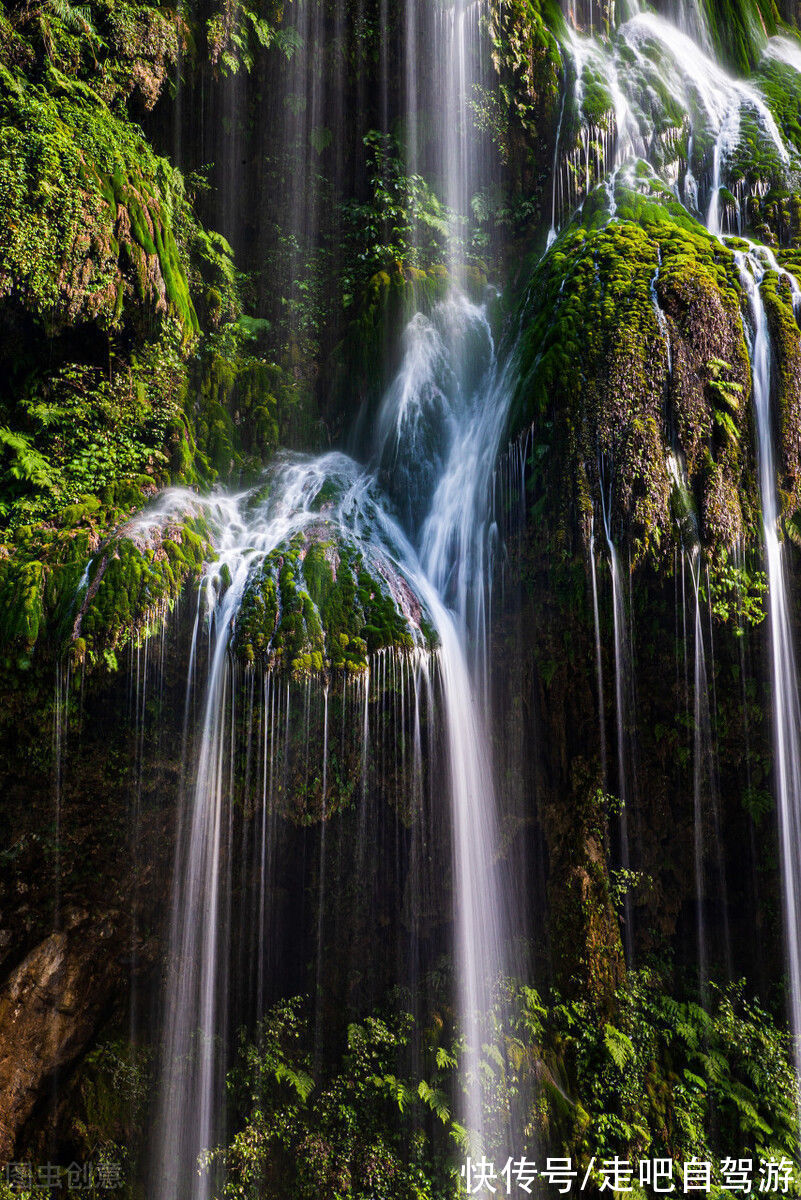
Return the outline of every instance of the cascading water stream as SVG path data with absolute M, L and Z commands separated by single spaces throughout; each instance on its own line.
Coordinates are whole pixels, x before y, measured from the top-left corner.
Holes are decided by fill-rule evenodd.
M 801 1081 L 801 852 L 801 710 L 783 550 L 779 534 L 780 517 L 771 404 L 771 344 L 767 317 L 760 289 L 766 268 L 757 254 L 738 251 L 736 257 L 742 283 L 749 302 L 753 403 L 757 429 L 759 480 L 768 584 L 775 771 L 784 899 L 785 932 L 790 989 L 790 1015 L 793 1035 L 797 1078 Z
M 289 459 L 279 469 L 266 498 L 246 494 L 201 501 L 180 490 L 166 495 L 161 512 L 144 519 L 156 522 L 175 509 L 204 507 L 217 536 L 218 562 L 208 576 L 205 599 L 209 615 L 210 657 L 196 761 L 186 799 L 177 848 L 162 1052 L 162 1073 L 153 1178 L 159 1200 L 205 1200 L 210 1194 L 210 1176 L 196 1171 L 199 1158 L 218 1138 L 224 1061 L 218 1045 L 225 1031 L 227 949 L 224 922 L 231 785 L 226 776 L 233 758 L 228 736 L 228 712 L 233 694 L 229 640 L 251 572 L 272 550 L 321 517 L 314 504 L 324 484 L 335 477 L 342 490 L 336 517 L 355 539 L 365 538 L 364 554 L 392 558 L 396 549 L 371 540 L 367 532 L 374 508 L 369 477 L 343 455 L 329 454 L 315 460 Z M 403 550 L 406 540 L 387 518 L 383 527 Z M 197 622 L 190 657 L 190 676 L 196 657 Z
M 568 198 L 578 205 L 593 183 L 603 182 L 610 195 L 610 217 L 615 217 L 614 178 L 635 156 L 646 160 L 678 197 L 683 188 L 684 198 L 695 215 L 716 227 L 720 220 L 720 193 L 726 161 L 737 143 L 743 113 L 754 119 L 760 139 L 784 167 L 789 166 L 789 155 L 771 111 L 756 86 L 730 77 L 710 55 L 705 23 L 701 12 L 675 13 L 679 26 L 652 12 L 634 11 L 627 14 L 610 39 L 591 38 L 569 27 L 563 38 L 560 50 L 573 64 L 574 87 L 573 102 L 580 125 L 580 140 L 587 157 L 589 134 L 596 145 L 594 164 L 587 162 L 585 186 L 576 192 L 568 189 Z M 707 213 L 698 211 L 698 186 L 692 166 L 696 147 L 712 142 L 711 184 L 706 197 Z M 785 39 L 773 38 L 765 52 L 794 67 L 799 52 Z M 597 84 L 600 79 L 608 110 L 598 114 Z M 657 98 L 666 88 L 672 99 L 670 111 Z M 680 157 L 676 147 L 686 133 L 688 153 Z M 586 94 L 593 94 L 593 108 L 585 114 L 584 103 Z M 681 161 L 685 164 L 683 181 L 678 177 Z M 569 162 L 573 151 L 568 146 L 563 153 Z M 554 233 L 559 222 L 554 214 L 551 224 Z
M 493 777 L 484 722 L 468 660 L 468 646 L 474 637 L 478 678 L 486 669 L 486 575 L 489 503 L 493 467 L 507 411 L 509 389 L 498 365 L 486 311 L 456 294 L 441 305 L 430 321 L 417 317 L 412 324 L 404 364 L 384 403 L 379 427 L 378 463 L 391 463 L 393 481 L 402 488 L 419 452 L 417 438 L 437 430 L 440 456 L 429 478 L 417 479 L 417 533 L 420 555 L 381 503 L 371 474 L 343 455 L 329 454 L 313 460 L 289 459 L 274 473 L 264 499 L 259 493 L 201 501 L 178 492 L 163 507 L 203 504 L 216 538 L 219 560 L 209 575 L 205 593 L 210 622 L 210 656 L 198 755 L 179 844 L 174 891 L 155 1178 L 162 1200 L 208 1200 L 210 1180 L 192 1170 L 201 1152 L 215 1142 L 223 1063 L 218 1046 L 226 1009 L 225 951 L 221 920 L 226 902 L 226 764 L 231 754 L 226 735 L 227 709 L 232 692 L 229 641 L 249 579 L 269 552 L 320 519 L 318 496 L 328 480 L 337 479 L 341 496 L 325 513 L 326 522 L 360 545 L 366 557 L 398 572 L 425 606 L 440 641 L 437 657 L 446 740 L 452 827 L 455 963 L 459 1008 L 466 1046 L 462 1069 L 466 1094 L 466 1123 L 482 1143 L 486 1133 L 478 1062 L 495 985 L 504 965 L 505 913 L 495 860 L 498 842 Z M 369 674 L 365 674 L 363 772 L 367 763 Z
M 499 880 L 495 859 L 499 846 L 495 790 L 488 732 L 489 713 L 480 709 L 477 697 L 483 694 L 486 711 L 489 693 L 488 627 L 489 570 L 492 559 L 491 503 L 493 475 L 513 389 L 500 366 L 486 309 L 470 303 L 458 289 L 467 250 L 461 237 L 472 196 L 490 180 L 489 158 L 482 158 L 471 111 L 477 90 L 485 84 L 485 39 L 481 24 L 485 0 L 457 0 L 434 17 L 437 60 L 444 63 L 444 103 L 433 103 L 445 199 L 455 218 L 449 237 L 450 296 L 435 311 L 429 328 L 418 318 L 417 333 L 429 350 L 439 341 L 440 351 L 422 360 L 413 335 L 397 383 L 382 404 L 376 455 L 379 465 L 391 456 L 402 477 L 415 461 L 414 435 L 427 430 L 437 466 L 426 490 L 427 505 L 420 509 L 421 523 L 408 529 L 419 550 L 422 572 L 414 584 L 431 612 L 440 638 L 439 664 L 448 742 L 452 831 L 455 967 L 460 1017 L 468 1046 L 460 1072 L 467 1095 L 467 1123 L 483 1147 L 486 1131 L 478 1061 L 495 984 L 507 966 L 504 949 L 507 937 L 506 888 Z M 417 385 L 406 386 L 411 373 Z
M 509 367 L 500 368 L 486 311 L 456 292 L 436 308 L 430 319 L 417 316 L 407 331 L 406 351 L 399 375 L 385 397 L 378 419 L 376 453 L 379 469 L 391 466 L 390 490 L 402 497 L 415 475 L 428 502 L 419 530 L 421 572 L 412 581 L 432 614 L 441 642 L 439 658 L 449 751 L 453 837 L 454 898 L 460 1014 L 467 1042 L 468 1125 L 482 1137 L 484 1126 L 478 1071 L 483 1023 L 491 1006 L 493 987 L 504 967 L 505 900 L 493 861 L 498 843 L 496 802 L 485 720 L 475 696 L 487 677 L 487 606 L 489 522 L 493 472 L 510 400 Z M 436 469 L 419 480 L 421 446 L 430 444 L 435 431 Z M 472 647 L 474 662 L 472 673 L 467 666 Z
M 717 891 L 726 896 L 726 875 L 721 850 L 716 761 L 710 699 L 710 674 L 708 670 L 702 618 L 702 561 L 700 548 L 696 543 L 687 557 L 692 588 L 693 634 L 693 744 L 692 748 L 694 816 L 694 847 L 698 945 L 699 991 L 704 1003 L 708 1003 L 710 955 L 706 927 L 706 908 L 709 890 L 706 883 L 707 827 L 711 830 L 717 880 Z M 728 916 L 724 906 L 722 921 L 723 931 L 720 959 L 729 978 L 731 974 L 730 940 Z
M 630 680 L 631 652 L 623 591 L 623 579 L 617 548 L 613 540 L 610 522 L 609 505 L 604 499 L 603 506 L 604 528 L 609 555 L 612 591 L 615 673 L 615 708 L 616 716 L 618 793 L 621 805 L 620 830 L 621 863 L 626 872 L 631 866 L 629 835 L 629 817 L 631 765 L 628 747 L 627 724 L 633 714 L 630 700 Z M 624 940 L 628 963 L 633 963 L 634 946 L 633 907 L 630 894 L 627 890 L 624 901 Z
M 597 574 L 595 556 L 595 532 L 593 519 L 591 524 L 590 545 L 589 549 L 592 595 L 594 630 L 599 729 L 600 751 L 603 786 L 607 786 L 607 761 L 606 738 L 605 705 L 603 675 L 603 663 L 601 639 Z

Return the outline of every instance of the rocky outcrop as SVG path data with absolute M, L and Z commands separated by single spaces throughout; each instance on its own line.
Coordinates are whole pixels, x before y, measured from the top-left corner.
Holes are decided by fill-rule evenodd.
M 12 1158 L 17 1138 L 45 1092 L 47 1081 L 71 1068 L 93 1038 L 122 976 L 118 958 L 121 950 L 120 913 L 73 910 L 65 914 L 63 926 L 38 944 L 11 974 L 0 992 L 0 1161 Z

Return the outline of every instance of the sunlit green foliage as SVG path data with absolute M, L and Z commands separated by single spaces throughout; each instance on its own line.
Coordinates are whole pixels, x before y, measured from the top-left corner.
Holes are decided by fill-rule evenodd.
M 448 241 L 451 235 L 457 239 L 463 236 L 464 219 L 451 212 L 439 199 L 422 176 L 407 173 L 399 142 L 391 136 L 372 129 L 364 138 L 371 198 L 367 203 L 348 202 L 343 206 L 347 225 L 346 238 L 349 243 L 346 261 L 348 265 L 342 282 L 346 306 L 376 272 L 397 263 L 418 267 L 446 261 L 454 243 Z

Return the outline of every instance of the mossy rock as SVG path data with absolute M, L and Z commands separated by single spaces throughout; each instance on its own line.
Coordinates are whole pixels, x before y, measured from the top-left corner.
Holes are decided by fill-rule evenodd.
M 350 674 L 365 671 L 371 654 L 389 648 L 411 651 L 416 644 L 434 646 L 430 626 L 425 622 L 423 610 L 399 575 L 393 577 L 393 585 L 374 567 L 369 567 L 360 548 L 321 521 L 268 555 L 249 581 L 236 622 L 233 648 L 247 662 L 257 661 L 297 677 L 339 671 Z M 396 596 L 401 588 L 413 616 L 403 612 Z
M 738 275 L 732 252 L 699 224 L 643 169 L 632 187 L 619 181 L 616 192 L 616 219 L 609 221 L 608 193 L 599 187 L 544 258 L 534 262 L 522 285 L 519 383 L 512 407 L 510 434 L 531 426 L 533 442 L 531 487 L 533 503 L 546 512 L 554 548 L 588 544 L 593 515 L 597 534 L 606 511 L 613 537 L 629 542 L 633 562 L 663 559 L 682 538 L 673 519 L 671 458 L 685 464 L 687 493 L 697 512 L 700 538 L 713 558 L 755 525 L 757 509 L 753 441 L 749 413 L 750 369 L 744 336 Z M 737 411 L 722 417 L 719 387 L 735 388 L 740 398 Z
M 198 323 L 174 230 L 184 204 L 181 176 L 153 153 L 136 127 L 113 114 L 90 87 L 49 69 L 46 87 L 34 86 L 21 74 L 0 66 L 0 190 L 5 216 L 0 244 L 0 296 L 14 297 L 53 334 L 74 323 L 91 322 L 108 331 L 120 324 L 126 292 L 151 317 L 174 314 L 188 338 L 197 333 Z
M 31 654 L 58 656 L 68 647 L 75 663 L 116 665 L 116 652 L 129 643 L 138 644 L 159 626 L 187 583 L 200 577 L 204 564 L 215 556 L 203 518 L 190 516 L 177 518 L 156 529 L 128 519 L 122 509 L 106 510 L 91 500 L 61 514 L 74 520 L 58 528 L 37 526 L 17 531 L 0 561 L 0 605 L 5 616 L 0 629 L 0 651 L 7 665 L 30 661 Z

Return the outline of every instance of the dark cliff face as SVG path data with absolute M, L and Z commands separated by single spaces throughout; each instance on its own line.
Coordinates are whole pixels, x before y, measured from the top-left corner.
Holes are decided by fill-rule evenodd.
M 0 1157 L 47 1144 L 84 1148 L 97 1042 L 154 1040 L 178 815 L 192 742 L 184 723 L 197 582 L 215 554 L 206 517 L 182 514 L 150 537 L 132 519 L 167 484 L 252 486 L 280 449 L 314 449 L 363 430 L 399 358 L 402 324 L 417 309 L 428 313 L 449 287 L 436 182 L 407 175 L 395 140 L 370 134 L 402 106 L 396 15 L 390 19 L 382 61 L 380 13 L 336 15 L 321 5 L 322 64 L 292 57 L 292 27 L 277 9 L 258 18 L 236 6 L 187 13 L 142 5 L 93 6 L 74 18 L 43 6 L 8 6 L 0 22 L 0 186 L 0 416 L 2 803 L 6 826 L 0 976 Z M 465 287 L 482 296 L 488 275 L 505 290 L 495 313 L 498 337 L 517 358 L 498 522 L 507 547 L 495 579 L 491 656 L 496 757 L 505 780 L 504 863 L 518 877 L 516 934 L 527 941 L 533 981 L 585 1006 L 593 1027 L 617 1019 L 628 966 L 654 963 L 666 989 L 693 994 L 698 970 L 697 870 L 703 875 L 708 978 L 722 982 L 742 976 L 781 1019 L 781 945 L 755 434 L 744 294 L 732 244 L 722 244 L 652 176 L 617 180 L 613 221 L 598 177 L 569 168 L 582 128 L 564 117 L 563 15 L 550 5 L 518 0 L 487 12 L 499 95 L 476 114 L 497 155 L 498 194 L 477 200 Z M 260 1000 L 322 989 L 326 1028 L 378 1005 L 400 977 L 426 1011 L 447 946 L 452 902 L 447 823 L 440 812 L 442 729 L 415 730 L 409 636 L 392 590 L 327 523 L 322 495 L 320 529 L 275 551 L 247 599 L 232 648 L 238 703 L 230 728 L 242 751 L 232 769 L 229 841 L 232 975 L 253 974 L 260 914 L 269 901 L 273 945 Z M 790 282 L 776 271 L 762 288 L 773 347 L 781 510 L 790 555 L 798 538 L 801 363 Z M 797 152 L 797 83 L 760 58 L 752 21 L 770 35 L 799 14 L 759 2 L 716 13 L 710 33 L 721 60 L 762 87 L 781 130 Z M 258 694 L 266 666 L 287 694 L 270 886 L 254 880 L 267 822 L 258 816 L 259 722 L 274 712 Z M 319 66 L 327 93 L 359 122 L 315 127 L 312 150 L 261 118 L 273 89 L 303 88 Z M 744 207 L 748 228 L 789 270 L 798 268 L 799 199 L 791 188 L 752 188 Z M 575 208 L 545 254 L 555 158 Z M 289 211 L 298 164 L 322 214 L 312 233 Z M 260 1017 L 244 982 L 228 1030 Z M 608 98 L 598 85 L 592 127 L 611 135 Z M 325 785 L 320 771 L 330 690 L 332 743 Z M 408 598 L 430 649 L 435 642 L 417 597 Z M 773 167 L 760 160 L 740 173 L 745 187 Z M 611 20 L 603 7 L 586 6 L 580 25 Z M 368 769 L 362 728 L 368 704 L 373 725 Z M 212 161 L 210 188 L 192 173 Z M 619 555 L 613 581 L 606 534 Z M 409 770 L 418 752 L 424 784 Z

